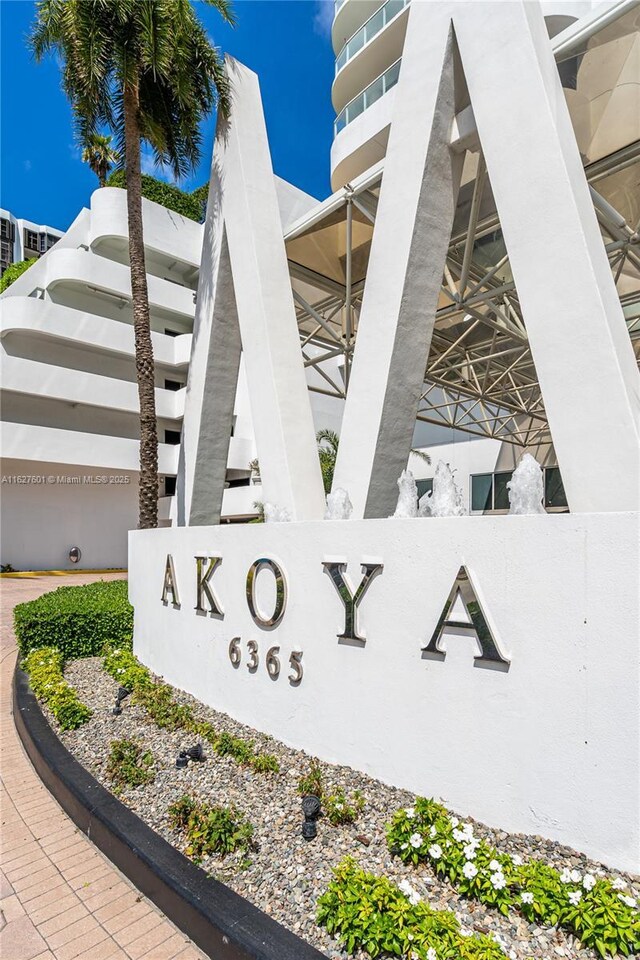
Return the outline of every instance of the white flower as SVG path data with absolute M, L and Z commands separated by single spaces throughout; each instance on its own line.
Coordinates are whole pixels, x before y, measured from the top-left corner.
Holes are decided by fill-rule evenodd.
M 465 823 L 463 826 L 462 831 L 469 841 L 473 839 L 473 826 L 469 823 Z
M 578 870 L 574 869 L 571 872 L 570 877 L 571 875 L 571 881 L 574 883 L 580 883 L 582 879 L 582 876 Z
M 417 849 L 422 846 L 423 842 L 423 838 L 420 833 L 414 832 L 409 839 L 409 842 L 413 848 Z
M 408 899 L 412 905 L 418 904 L 421 898 L 417 891 L 410 884 L 406 878 L 399 883 L 399 888 Z
M 571 904 L 575 906 L 580 902 L 582 895 L 581 891 L 576 890 L 568 892 L 568 898 Z
M 429 855 L 434 859 L 440 859 L 442 855 L 442 849 L 439 844 L 434 844 L 429 847 Z
M 503 889 L 506 885 L 506 881 L 504 876 L 502 872 L 494 872 L 490 877 L 490 881 L 494 889 L 498 890 Z
M 621 878 L 617 877 L 612 881 L 612 885 L 613 889 L 617 890 L 621 890 L 626 889 L 627 883 Z
M 477 868 L 471 861 L 467 861 L 463 868 L 463 872 L 464 876 L 468 879 L 472 879 L 476 876 L 478 872 Z
M 341 810 L 344 808 L 344 804 L 341 802 L 336 802 L 335 805 L 335 809 L 337 810 Z
M 522 903 L 527 904 L 532 904 L 534 899 L 533 893 L 529 892 L 522 892 L 521 899 Z
M 523 862 L 523 858 L 520 855 L 516 854 L 511 856 L 512 863 L 516 866 L 522 866 Z
M 465 832 L 457 829 L 454 829 L 452 834 L 455 841 L 458 842 L 466 842 L 467 836 Z
M 406 807 L 404 811 L 407 817 L 411 819 L 415 818 L 415 808 L 413 807 Z
M 490 862 L 489 867 L 489 869 L 492 871 L 502 872 L 502 869 L 500 863 L 494 859 Z
M 449 818 L 449 821 L 452 827 L 454 828 L 458 827 L 459 823 L 460 822 L 458 818 L 454 816 Z
M 475 859 L 476 855 L 476 844 L 471 843 L 465 846 L 463 851 L 466 859 L 471 860 Z
M 427 951 L 427 960 L 437 960 L 437 955 L 436 951 L 433 947 L 429 947 Z
M 585 890 L 590 891 L 594 886 L 596 882 L 596 878 L 591 874 L 587 873 L 584 877 L 582 882 Z
M 408 843 L 404 842 L 406 843 L 402 843 L 400 849 L 404 850 L 408 848 Z
M 567 884 L 571 882 L 571 872 L 568 868 L 564 868 L 560 875 L 560 879 L 562 883 Z
M 437 829 L 434 825 L 430 829 L 429 834 L 430 838 L 434 839 L 437 835 Z
M 618 894 L 619 899 L 628 906 L 632 908 L 636 906 L 636 901 L 633 897 L 624 895 L 622 894 Z

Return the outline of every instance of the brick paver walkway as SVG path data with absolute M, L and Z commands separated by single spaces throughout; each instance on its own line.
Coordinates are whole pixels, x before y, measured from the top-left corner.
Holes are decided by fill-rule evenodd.
M 12 623 L 12 606 L 67 583 L 78 584 L 103 578 L 114 579 L 123 574 L 55 576 L 0 580 L 1 633 L 0 638 L 0 807 L 2 824 L 0 838 L 0 957 L 4 960 L 184 960 L 204 960 L 204 955 L 106 859 L 72 823 L 38 778 L 18 739 L 11 712 L 11 683 L 16 654 Z

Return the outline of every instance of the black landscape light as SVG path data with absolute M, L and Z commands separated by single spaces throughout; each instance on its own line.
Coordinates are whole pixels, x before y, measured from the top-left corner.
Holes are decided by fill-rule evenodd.
M 187 766 L 189 761 L 204 761 L 204 755 L 201 743 L 198 743 L 189 749 L 181 750 L 176 760 L 176 768 L 183 768 Z
M 310 840 L 316 837 L 317 831 L 316 820 L 320 813 L 321 803 L 319 797 L 312 795 L 306 795 L 302 801 L 302 808 L 305 819 L 302 825 L 302 835 L 304 839 Z
M 121 686 L 118 689 L 116 696 L 116 702 L 114 707 L 112 711 L 113 715 L 119 716 L 118 715 L 122 714 L 122 702 L 130 695 L 131 691 L 127 688 Z

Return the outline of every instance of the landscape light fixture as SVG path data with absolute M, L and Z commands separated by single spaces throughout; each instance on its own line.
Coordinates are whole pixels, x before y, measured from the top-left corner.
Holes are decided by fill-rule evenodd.
M 121 686 L 118 689 L 116 696 L 116 700 L 115 705 L 112 711 L 112 714 L 117 716 L 122 714 L 122 702 L 130 695 L 131 691 L 130 689 Z
M 316 821 L 320 813 L 321 803 L 319 797 L 312 795 L 307 795 L 302 800 L 302 808 L 305 819 L 302 825 L 302 835 L 304 839 L 309 840 L 314 839 L 317 834 L 317 830 Z
M 189 760 L 200 762 L 204 760 L 204 756 L 202 744 L 198 743 L 190 748 L 185 750 L 181 750 L 176 760 L 176 767 L 180 769 L 186 767 L 188 764 Z
M 79 547 L 73 546 L 69 552 L 69 560 L 73 563 L 78 563 L 81 558 L 81 551 Z

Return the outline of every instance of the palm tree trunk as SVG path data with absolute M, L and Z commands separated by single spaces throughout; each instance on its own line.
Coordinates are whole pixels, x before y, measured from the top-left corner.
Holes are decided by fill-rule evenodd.
M 141 189 L 139 110 L 139 91 L 137 85 L 127 87 L 124 92 L 125 138 L 125 161 L 129 241 L 129 250 L 135 341 L 136 367 L 140 409 L 139 528 L 157 528 L 158 472 L 157 425 L 155 403 L 154 362 L 150 328 L 149 308 L 143 236 Z

